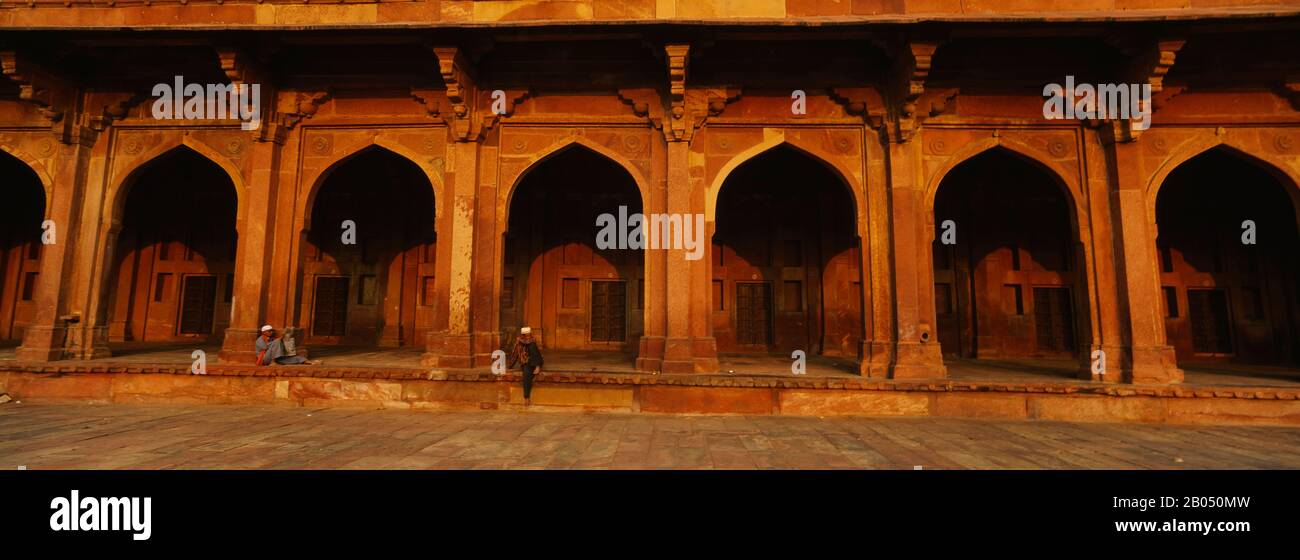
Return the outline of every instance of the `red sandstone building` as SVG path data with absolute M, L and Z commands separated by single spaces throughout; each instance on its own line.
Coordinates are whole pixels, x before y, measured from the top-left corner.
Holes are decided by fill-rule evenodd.
M 532 325 L 546 348 L 615 352 L 643 371 L 713 373 L 721 355 L 804 352 L 855 361 L 862 376 L 904 378 L 944 377 L 946 360 L 1065 359 L 1088 379 L 1096 350 L 1106 352 L 1108 381 L 1179 383 L 1182 362 L 1300 366 L 1300 2 L 1129 0 L 975 2 L 970 0 L 538 1 L 22 1 L 0 1 L 0 173 L 4 202 L 0 207 L 0 338 L 14 341 L 19 362 L 102 358 L 129 341 L 222 341 L 222 361 L 250 361 L 252 339 L 262 323 L 302 326 L 305 344 L 423 348 L 425 366 L 483 368 L 521 325 Z M 262 125 L 251 131 L 228 119 L 157 119 L 152 89 L 177 77 L 200 84 L 259 84 Z M 1152 125 L 1144 130 L 1135 118 L 1045 119 L 1043 87 L 1068 78 L 1079 83 L 1150 85 Z M 597 216 L 626 213 L 704 215 L 704 251 L 605 249 L 596 246 Z M 952 220 L 956 243 L 942 243 L 943 223 Z M 341 241 L 347 220 L 355 225 L 356 244 Z M 1245 220 L 1253 222 L 1254 244 L 1241 242 Z

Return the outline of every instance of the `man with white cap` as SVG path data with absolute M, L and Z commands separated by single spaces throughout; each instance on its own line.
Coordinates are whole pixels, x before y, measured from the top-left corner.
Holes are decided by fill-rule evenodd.
M 258 365 L 297 365 L 301 364 L 318 365 L 320 361 L 308 361 L 305 356 L 288 355 L 285 349 L 283 338 L 276 336 L 273 326 L 268 324 L 262 327 L 255 344 L 258 355 L 257 361 Z
M 524 399 L 525 406 L 531 406 L 531 391 L 535 374 L 540 374 L 543 363 L 543 358 L 536 342 L 532 336 L 530 327 L 525 326 L 520 329 L 520 333 L 514 342 L 510 351 L 511 359 L 509 366 L 513 367 L 516 362 L 522 362 Z

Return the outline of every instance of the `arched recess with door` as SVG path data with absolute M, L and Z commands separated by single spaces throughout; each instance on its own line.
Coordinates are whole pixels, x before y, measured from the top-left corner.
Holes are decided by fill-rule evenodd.
M 1197 148 L 1153 184 L 1154 217 L 1157 225 L 1156 250 L 1167 343 L 1174 348 L 1180 368 L 1189 369 L 1216 368 L 1231 364 L 1254 364 L 1292 368 L 1300 366 L 1300 230 L 1296 229 L 1300 210 L 1300 192 L 1293 178 L 1274 165 L 1234 147 L 1220 144 Z
M 398 347 L 423 347 L 439 303 L 435 295 L 435 270 L 437 247 L 435 189 L 426 171 L 405 156 L 378 145 L 369 145 L 336 161 L 316 178 L 306 203 L 299 257 L 294 320 L 308 344 Z
M 724 177 L 711 207 L 714 231 L 710 253 L 711 322 L 719 353 L 780 353 L 788 356 L 794 349 L 813 354 L 858 358 L 863 334 L 863 310 L 862 265 L 856 197 L 841 173 L 822 159 L 790 143 L 782 141 L 741 162 Z
M 4 202 L 0 207 L 0 341 L 20 341 L 28 325 L 33 321 L 36 310 L 35 292 L 39 278 L 42 249 L 42 226 L 47 210 L 47 186 L 39 175 L 29 164 L 5 149 L 0 149 L 0 179 L 4 186 L 0 192 Z
M 641 185 L 624 164 L 586 142 L 574 140 L 557 147 L 533 163 L 520 174 L 507 198 L 499 305 L 499 325 L 507 344 L 522 326 L 529 326 L 545 348 L 633 353 L 643 332 L 646 303 L 644 250 L 618 246 L 618 230 L 613 239 L 615 246 L 598 245 L 597 219 L 606 214 L 619 224 L 644 210 Z
M 110 343 L 218 339 L 229 324 L 234 291 L 239 191 L 229 171 L 189 145 L 177 145 L 147 161 L 128 175 L 112 202 L 113 222 L 121 224 L 115 238 L 108 280 L 108 335 Z
M 1000 144 L 989 146 L 951 166 L 932 193 L 934 237 L 931 246 L 936 336 L 946 359 L 1042 359 L 1055 369 L 1076 370 L 1091 342 L 1091 308 L 1086 251 L 1082 239 L 1077 197 L 1057 171 L 1021 151 Z

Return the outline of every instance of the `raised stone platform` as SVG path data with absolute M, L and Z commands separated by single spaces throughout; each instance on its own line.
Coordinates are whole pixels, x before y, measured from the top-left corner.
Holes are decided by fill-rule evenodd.
M 754 375 L 688 375 L 555 372 L 543 374 L 534 390 L 532 411 L 575 410 L 691 414 L 766 414 L 808 416 L 920 416 L 1055 420 L 1062 421 L 1203 424 L 1300 425 L 1300 387 L 1184 385 L 1152 386 L 1071 381 L 985 381 L 973 380 L 894 381 L 862 378 Z M 498 376 L 480 371 L 436 370 L 409 368 L 208 366 L 206 375 L 190 375 L 188 364 L 79 363 L 63 365 L 0 362 L 0 390 L 20 400 L 110 403 L 254 403 L 312 407 L 341 406 L 428 409 L 522 409 L 522 392 L 517 372 Z

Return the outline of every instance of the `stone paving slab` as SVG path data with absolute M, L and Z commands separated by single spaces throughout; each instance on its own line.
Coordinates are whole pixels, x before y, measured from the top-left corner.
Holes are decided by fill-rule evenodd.
M 255 406 L 12 404 L 0 405 L 0 468 L 60 469 L 874 469 L 1080 469 L 1300 469 L 1300 429 L 1250 426 L 1205 427 L 915 418 L 881 418 L 595 414 L 563 412 L 475 411 L 442 412 Z

